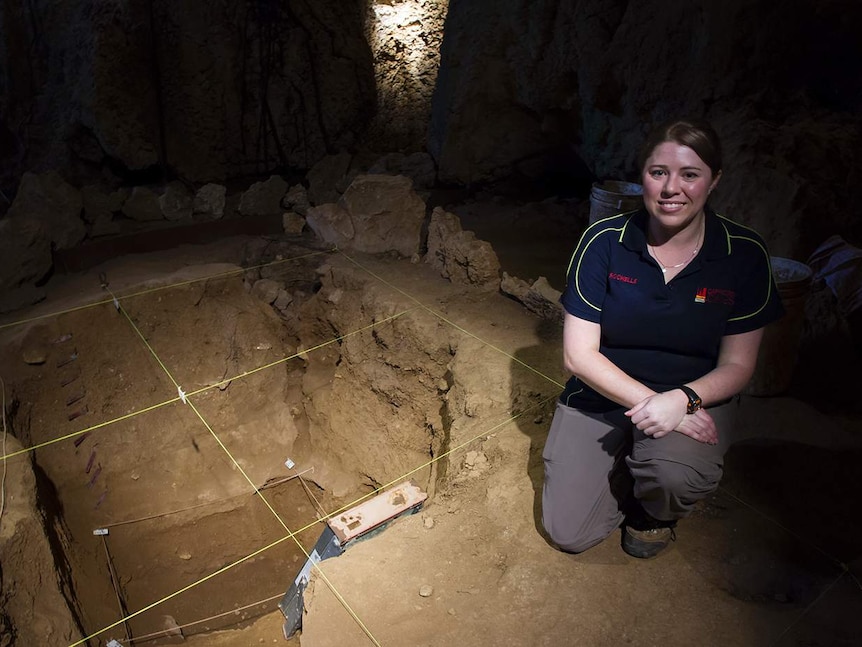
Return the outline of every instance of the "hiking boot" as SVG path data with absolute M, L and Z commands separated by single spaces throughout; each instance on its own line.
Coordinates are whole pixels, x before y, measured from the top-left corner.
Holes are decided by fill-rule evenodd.
M 628 525 L 623 528 L 622 545 L 624 552 L 633 557 L 641 559 L 649 559 L 655 557 L 662 551 L 669 546 L 670 542 L 676 539 L 674 527 L 662 527 L 645 530 L 637 530 Z

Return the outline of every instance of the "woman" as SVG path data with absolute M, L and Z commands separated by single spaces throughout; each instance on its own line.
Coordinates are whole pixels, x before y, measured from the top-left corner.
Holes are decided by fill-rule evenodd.
M 578 553 L 600 542 L 624 522 L 622 545 L 627 554 L 641 558 L 654 557 L 674 539 L 676 522 L 690 513 L 696 503 L 718 488 L 738 395 L 752 376 L 764 326 L 784 313 L 773 280 L 766 246 L 755 232 L 715 214 L 705 203 L 721 178 L 721 145 L 711 125 L 699 120 L 678 120 L 662 124 L 650 134 L 641 154 L 644 209 L 595 222 L 584 233 L 570 262 L 567 287 L 561 299 L 565 309 L 564 362 L 572 376 L 561 395 L 544 451 L 543 523 L 551 538 L 561 550 Z

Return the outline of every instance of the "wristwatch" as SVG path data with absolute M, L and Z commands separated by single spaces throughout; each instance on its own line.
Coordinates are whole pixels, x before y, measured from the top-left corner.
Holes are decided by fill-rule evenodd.
M 703 405 L 702 400 L 692 388 L 682 385 L 677 387 L 687 395 L 688 399 L 687 409 L 686 414 L 692 414 L 701 409 Z

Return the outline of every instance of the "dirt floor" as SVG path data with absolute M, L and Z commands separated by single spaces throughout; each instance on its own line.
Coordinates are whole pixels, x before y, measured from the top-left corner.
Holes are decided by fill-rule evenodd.
M 797 381 L 790 397 L 742 399 L 739 442 L 728 455 L 723 487 L 679 527 L 676 544 L 656 561 L 636 561 L 620 551 L 618 534 L 578 557 L 557 552 L 544 540 L 540 525 L 541 449 L 564 376 L 559 362 L 561 330 L 501 294 L 448 283 L 423 263 L 323 251 L 308 240 L 235 236 L 217 242 L 119 258 L 73 274 L 53 276 L 45 303 L 0 319 L 1 365 L 10 430 L 17 438 L 4 451 L 8 498 L 0 529 L 6 627 L 15 627 L 0 644 L 103 645 L 110 639 L 138 644 L 245 645 L 285 643 L 278 602 L 293 582 L 321 532 L 319 518 L 340 512 L 409 478 L 430 495 L 424 507 L 319 564 L 306 591 L 302 630 L 289 643 L 307 647 L 355 645 L 857 645 L 862 634 L 862 592 L 856 473 L 862 453 L 862 415 L 847 402 L 827 407 L 806 397 L 805 380 Z M 532 280 L 558 266 L 563 277 L 569 243 L 559 230 L 532 227 L 537 246 L 518 245 L 518 235 L 497 242 L 504 270 Z M 35 532 L 25 521 L 42 518 L 48 544 L 36 570 L 27 549 L 10 539 Z M 48 592 L 52 586 L 74 600 L 65 618 Z M 40 502 L 35 513 L 27 514 L 25 491 L 35 488 Z M 515 213 L 505 231 L 531 228 Z M 495 243 L 492 226 L 478 234 Z

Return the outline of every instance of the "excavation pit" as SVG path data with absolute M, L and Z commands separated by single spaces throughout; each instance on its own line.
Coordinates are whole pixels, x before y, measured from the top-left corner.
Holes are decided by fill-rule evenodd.
M 23 447 L 9 455 L 9 471 L 36 470 L 44 542 L 57 567 L 50 579 L 65 598 L 68 630 L 55 644 L 105 644 L 109 638 L 169 643 L 226 628 L 239 630 L 275 608 L 320 534 L 319 518 L 341 511 L 377 491 L 409 478 L 432 497 L 441 486 L 463 487 L 476 473 L 475 461 L 464 463 L 465 451 L 526 410 L 547 408 L 560 384 L 510 355 L 513 330 L 496 323 L 477 333 L 469 329 L 469 315 L 480 316 L 493 302 L 503 316 L 519 307 L 499 296 L 447 284 L 424 265 L 295 249 L 267 249 L 258 268 L 246 269 L 217 265 L 180 272 L 152 273 L 143 281 L 112 284 L 64 312 L 5 327 L 2 370 L 11 405 L 10 426 Z

